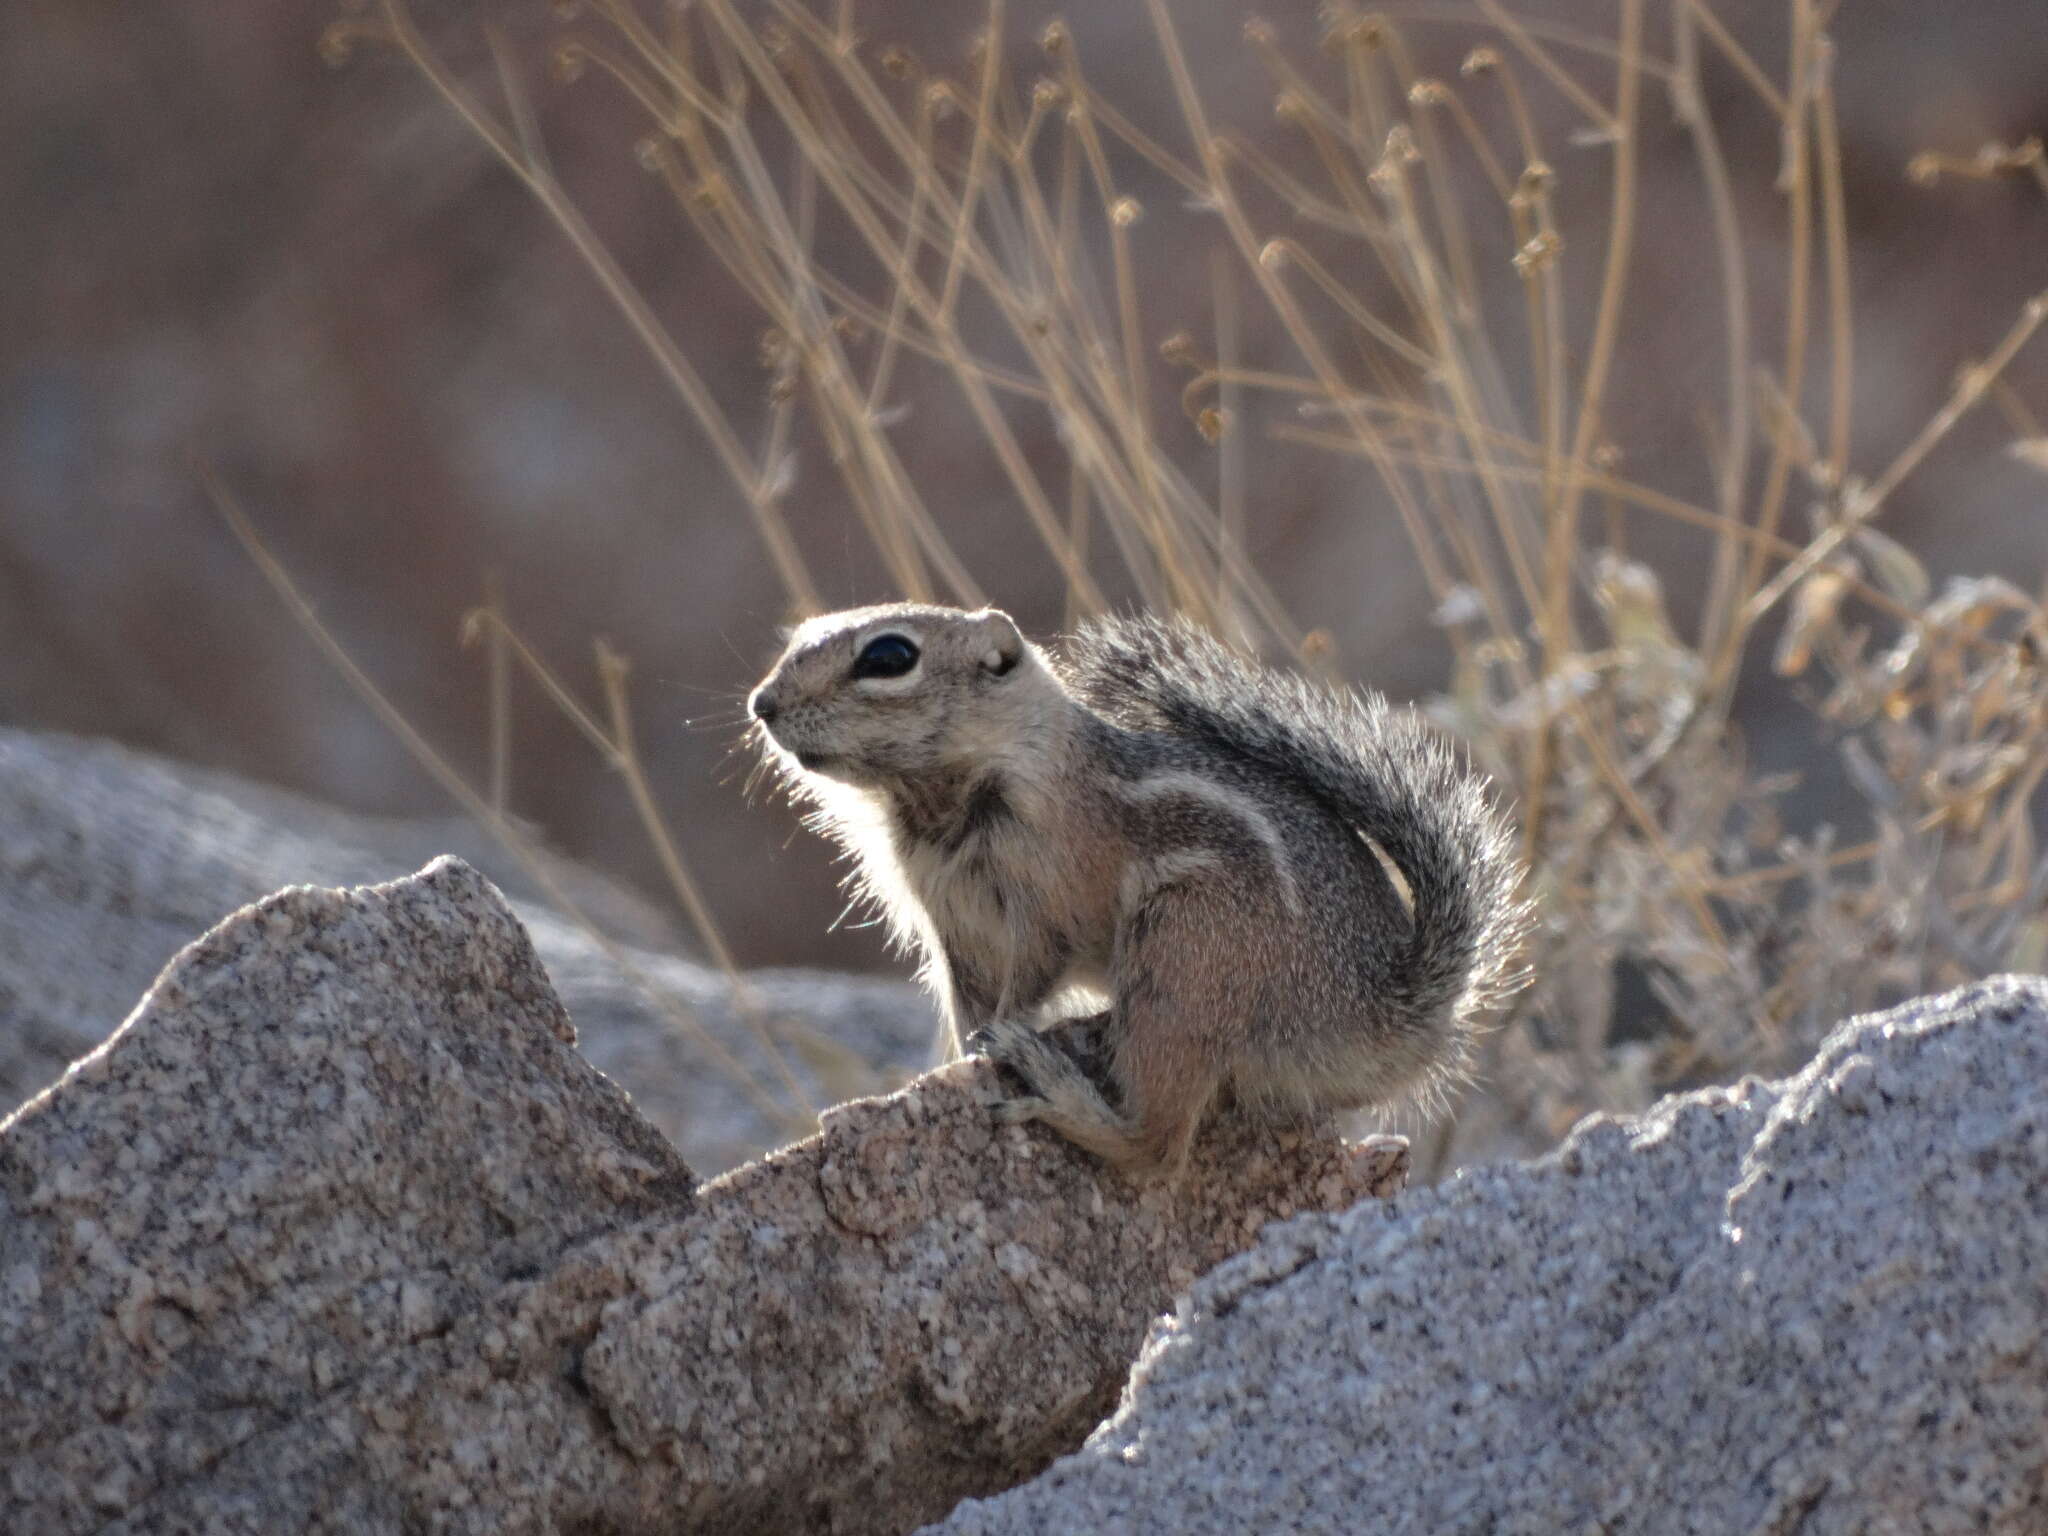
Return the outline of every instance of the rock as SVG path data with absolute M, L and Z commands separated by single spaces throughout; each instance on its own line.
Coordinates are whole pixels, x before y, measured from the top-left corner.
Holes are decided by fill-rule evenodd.
M 14 1529 L 44 1533 L 901 1531 L 1029 1474 L 1077 1443 L 1110 1407 L 1148 1321 L 1199 1273 L 1297 1210 L 1337 1210 L 1399 1182 L 1404 1152 L 1218 1124 L 1179 1190 L 1131 1188 L 1040 1128 L 997 1128 L 986 1104 L 999 1090 L 986 1062 L 960 1062 L 889 1098 L 842 1106 L 813 1138 L 704 1186 L 612 1083 L 590 1068 L 514 914 L 475 871 L 446 859 L 411 880 L 346 892 L 291 889 L 238 913 L 179 955 L 118 1033 L 0 1127 L 0 1484 Z
M 1120 1411 L 1073 1454 L 1029 1486 L 961 1508 L 937 1530 L 967 1536 L 1029 1531 L 1152 1532 L 1962 1531 L 2048 1530 L 2048 1088 L 2048 981 L 2005 978 L 1843 1025 L 1796 1078 L 1677 1096 L 1634 1122 L 1590 1121 L 1540 1163 L 1484 1169 L 1392 1202 L 1295 1220 L 1202 1280 L 1149 1340 Z
M 441 852 L 459 853 L 508 890 L 579 1029 L 584 1054 L 634 1095 L 638 1107 L 704 1172 L 724 1170 L 814 1129 L 814 1107 L 897 1085 L 930 1058 L 934 1019 L 919 993 L 906 983 L 805 972 L 755 972 L 747 978 L 760 1008 L 743 1007 L 723 973 L 678 955 L 671 924 L 653 907 L 588 871 L 540 852 L 538 875 L 463 818 L 407 821 L 348 813 L 300 796 L 98 742 L 0 728 L 0 1114 L 19 1103 L 104 1039 L 172 954 L 231 910 L 287 884 L 356 885 L 402 876 Z M 555 904 L 559 895 L 589 916 L 608 941 L 602 943 Z M 762 1029 L 772 1034 L 798 1090 L 793 1092 L 762 1042 Z M 759 1090 L 749 1096 L 728 1060 Z

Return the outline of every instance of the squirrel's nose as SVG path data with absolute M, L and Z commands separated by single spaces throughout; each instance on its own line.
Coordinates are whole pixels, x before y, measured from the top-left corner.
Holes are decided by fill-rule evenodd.
M 779 705 L 773 694 L 764 687 L 755 690 L 749 700 L 750 711 L 754 718 L 764 724 L 772 722 L 779 712 Z

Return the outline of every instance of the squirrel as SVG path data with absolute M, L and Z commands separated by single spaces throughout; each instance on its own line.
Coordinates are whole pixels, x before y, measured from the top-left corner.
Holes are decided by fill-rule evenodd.
M 1431 1104 L 1466 1075 L 1478 1019 L 1522 983 L 1517 961 L 1530 920 L 1511 834 L 1482 777 L 1437 733 L 1378 694 L 1335 690 L 1245 659 L 1185 619 L 1119 618 L 1094 621 L 1048 651 L 1029 642 L 1004 612 L 901 603 L 824 614 L 801 624 L 747 705 L 767 759 L 856 865 L 850 884 L 880 908 L 899 943 L 919 951 L 953 1048 L 983 1051 L 1016 1072 L 1029 1091 L 996 1107 L 1005 1123 L 1041 1122 L 1138 1179 L 1177 1175 L 1204 1114 L 1225 1098 L 1270 1121 L 1407 1100 Z M 1115 1101 L 1035 1025 L 1048 1002 L 1077 987 L 1108 995 L 1111 1007 L 1091 1022 L 1108 1057 Z

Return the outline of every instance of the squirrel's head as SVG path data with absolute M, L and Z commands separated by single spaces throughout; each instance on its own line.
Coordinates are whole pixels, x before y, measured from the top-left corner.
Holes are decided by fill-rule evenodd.
M 1010 617 L 994 608 L 971 611 L 931 605 L 901 603 L 831 613 L 806 621 L 793 632 L 781 657 L 747 702 L 773 756 L 806 773 L 870 789 L 988 766 L 1051 722 L 1050 709 L 1065 697 L 1059 683 Z

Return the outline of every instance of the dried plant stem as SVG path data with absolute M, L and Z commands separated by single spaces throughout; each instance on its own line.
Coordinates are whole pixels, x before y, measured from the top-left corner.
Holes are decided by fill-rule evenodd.
M 1792 0 L 1791 83 L 1783 113 L 1781 187 L 1787 199 L 1789 225 L 1785 333 L 1782 395 L 1796 414 L 1803 390 L 1808 341 L 1811 276 L 1812 204 L 1808 122 L 1817 24 L 1811 0 Z M 1732 695 L 1735 671 L 1749 628 L 1744 618 L 1754 607 L 1753 596 L 1763 579 L 1762 548 L 1754 543 L 1739 590 L 1743 600 L 1716 659 L 1706 692 L 1714 719 L 1725 717 Z M 1774 534 L 1779 527 L 1798 440 L 1788 421 L 1776 429 L 1755 524 L 1762 532 Z
M 527 189 L 560 228 L 692 411 L 723 467 L 744 496 L 764 544 L 792 603 L 802 611 L 815 612 L 823 605 L 779 509 L 761 481 L 709 386 L 655 317 L 653 311 L 554 177 L 524 154 L 515 140 L 472 99 L 420 36 L 401 0 L 383 0 L 383 14 L 399 47 L 447 103 Z
M 955 323 L 908 267 L 903 271 L 911 301 L 946 357 L 972 411 L 1010 479 L 1043 543 L 1058 561 L 1069 587 L 1081 596 L 1089 611 L 1099 611 L 1104 602 L 1092 575 L 1073 558 L 1061 535 L 1060 520 L 1030 467 L 1017 438 L 991 399 L 987 384 L 971 365 Z M 726 0 L 705 0 L 704 11 L 714 20 L 764 96 L 786 122 L 802 122 L 805 116 L 782 74 L 766 56 L 748 25 Z M 892 244 L 862 211 L 864 205 L 844 166 L 830 156 L 816 159 L 820 177 L 883 260 Z
M 1641 26 L 1641 0 L 1623 0 L 1615 109 L 1609 121 L 1614 152 L 1608 244 L 1598 309 L 1578 405 L 1575 431 L 1556 506 L 1548 511 L 1544 601 L 1537 624 L 1543 637 L 1546 674 L 1577 649 L 1570 620 L 1579 509 L 1592 453 L 1601 431 L 1607 384 L 1618 336 L 1634 234 L 1637 113 L 1640 77 L 1637 65 Z M 1533 838 L 1542 825 L 1542 803 L 1549 787 L 1547 729 L 1536 734 L 1535 770 L 1525 785 L 1533 807 L 1525 821 Z
M 473 818 L 503 844 L 552 904 L 586 933 L 611 963 L 657 1012 L 695 1040 L 712 1066 L 729 1077 L 772 1122 L 800 1133 L 816 1117 L 809 1112 L 799 1117 L 768 1093 L 741 1061 L 712 1036 L 699 1021 L 652 984 L 627 953 L 590 919 L 516 826 L 492 808 L 385 695 L 325 625 L 239 505 L 210 469 L 202 465 L 198 471 L 214 506 L 297 623 L 362 700 L 423 769 Z
M 1823 531 L 1751 598 L 1743 610 L 1742 628 L 1753 626 L 1800 581 L 1820 567 L 1860 527 L 1880 512 L 1895 490 L 1986 391 L 2048 317 L 2048 289 L 2026 302 L 2019 317 L 1986 361 L 1963 370 L 1946 403 L 1832 526 Z
M 1241 258 L 1246 262 L 1289 335 L 1333 399 L 1342 403 L 1348 395 L 1329 357 L 1295 301 L 1260 256 L 1260 249 L 1244 211 L 1232 191 L 1164 0 L 1146 0 L 1151 21 L 1167 63 L 1181 113 L 1200 154 L 1206 179 L 1206 195 L 1214 200 Z M 1362 411 L 1352 407 L 1345 412 L 1359 441 L 1364 444 L 1393 500 L 1422 566 L 1430 592 L 1438 602 L 1450 590 L 1451 580 L 1434 557 L 1421 514 L 1380 438 Z
M 1712 20 L 1701 0 L 1682 0 L 1675 13 L 1679 71 L 1673 93 L 1674 107 L 1691 136 L 1708 201 L 1722 292 L 1723 327 L 1728 355 L 1723 448 L 1717 467 L 1718 508 L 1721 518 L 1701 620 L 1700 651 L 1711 656 L 1720 653 L 1732 611 L 1731 598 L 1740 552 L 1741 509 L 1749 475 L 1752 414 L 1748 405 L 1751 371 L 1750 304 L 1739 220 L 1726 163 L 1700 88 L 1695 29 Z
M 1825 484 L 1843 486 L 1849 474 L 1850 436 L 1853 408 L 1854 344 L 1846 212 L 1841 151 L 1831 79 L 1825 70 L 1814 94 L 1815 148 L 1819 168 L 1825 262 L 1829 303 L 1830 401 Z M 1832 58 L 1831 45 L 1825 57 Z
M 504 636 L 507 628 L 505 596 L 501 577 L 494 569 L 485 575 L 485 605 L 492 621 L 487 639 L 489 760 L 489 805 L 501 820 L 509 814 L 511 758 L 511 675 Z
M 1254 19 L 1244 38 L 1273 91 L 1277 130 L 1228 126 L 1204 99 L 1169 0 L 1145 3 L 1179 126 L 1170 149 L 1081 51 L 1085 26 L 1045 32 L 1046 75 L 1026 81 L 1007 0 L 983 0 L 964 64 L 940 68 L 858 36 L 852 0 L 693 0 L 652 21 L 636 0 L 596 0 L 563 49 L 609 76 L 652 125 L 638 151 L 763 329 L 768 398 L 728 420 L 591 238 L 556 178 L 508 49 L 493 36 L 498 117 L 483 112 L 383 0 L 400 45 L 567 232 L 715 439 L 798 606 L 809 602 L 779 508 L 803 444 L 822 441 L 857 525 L 900 592 L 981 599 L 907 446 L 934 417 L 963 418 L 1063 579 L 1069 623 L 1100 610 L 1109 591 L 1190 612 L 1247 648 L 1289 647 L 1314 672 L 1341 675 L 1328 634 L 1298 623 L 1256 567 L 1267 449 L 1334 453 L 1371 467 L 1365 506 L 1393 513 L 1456 665 L 1441 711 L 1516 797 L 1546 918 L 1525 1013 L 1543 1026 L 1496 1036 L 1494 1096 L 1537 1146 L 1589 1107 L 1630 1108 L 1645 1090 L 1764 1064 L 1782 1068 L 1831 1012 L 2048 949 L 2034 805 L 2048 781 L 2043 602 L 1995 577 L 1945 587 L 1870 523 L 1979 398 L 1994 398 L 2026 464 L 2048 463 L 2040 417 L 2002 373 L 2048 312 L 2045 293 L 1868 485 L 1858 480 L 1851 214 L 1828 28 L 1837 0 L 1783 0 L 1791 34 L 1783 81 L 1772 80 L 1711 0 L 1671 0 L 1670 59 L 1656 57 L 1646 0 L 1616 0 L 1602 36 L 1492 0 L 1326 6 L 1316 57 Z M 1651 233 L 1699 251 L 1701 319 L 1716 326 L 1712 401 L 1660 400 L 1666 418 L 1698 420 L 1712 489 L 1691 498 L 1653 484 L 1670 455 L 1624 474 L 1625 390 L 1659 384 L 1637 361 L 1643 302 L 1631 266 Z M 1778 784 L 1753 772 L 1728 734 L 1760 623 L 1782 602 L 1789 611 L 1774 673 L 1803 679 L 1875 820 L 1876 834 L 1838 850 L 1825 827 L 1781 828 Z M 478 623 L 491 627 L 493 800 L 502 815 L 514 668 L 618 766 L 684 907 L 709 922 L 635 757 L 620 655 L 600 648 L 606 707 L 588 710 L 518 641 L 493 588 Z M 1750 170 L 1727 154 L 1760 121 L 1777 133 L 1776 298 L 1758 311 L 1757 244 L 1739 216 Z M 1172 318 L 1149 275 L 1160 227 L 1196 230 L 1212 339 L 1151 333 Z M 2048 192 L 2048 156 L 2032 141 L 1914 158 L 1910 178 L 2017 176 Z M 1619 970 L 1644 975 L 1673 1015 L 1649 1059 L 1614 1045 Z M 1643 179 L 1659 82 L 1690 149 L 1689 173 L 1651 191 Z M 1422 78 L 1398 17 L 1472 35 L 1456 79 Z M 1636 531 L 1697 530 L 1699 591 L 1641 563 L 1668 544 Z M 1162 364 L 1180 384 L 1184 424 L 1154 405 Z M 1592 196 L 1606 205 L 1599 235 L 1573 228 Z M 1809 484 L 1817 529 L 1787 527 Z M 1445 1167 L 1467 1143 L 1460 1127 L 1434 1144 Z
M 766 1026 L 766 1011 L 755 988 L 739 967 L 698 884 L 685 865 L 646 778 L 635 743 L 626 681 L 631 664 L 607 640 L 596 641 L 596 659 L 610 717 L 613 766 L 621 775 L 673 888 L 716 963 L 733 987 L 737 1008 L 781 1078 L 786 1092 L 814 1120 L 817 1111 Z

